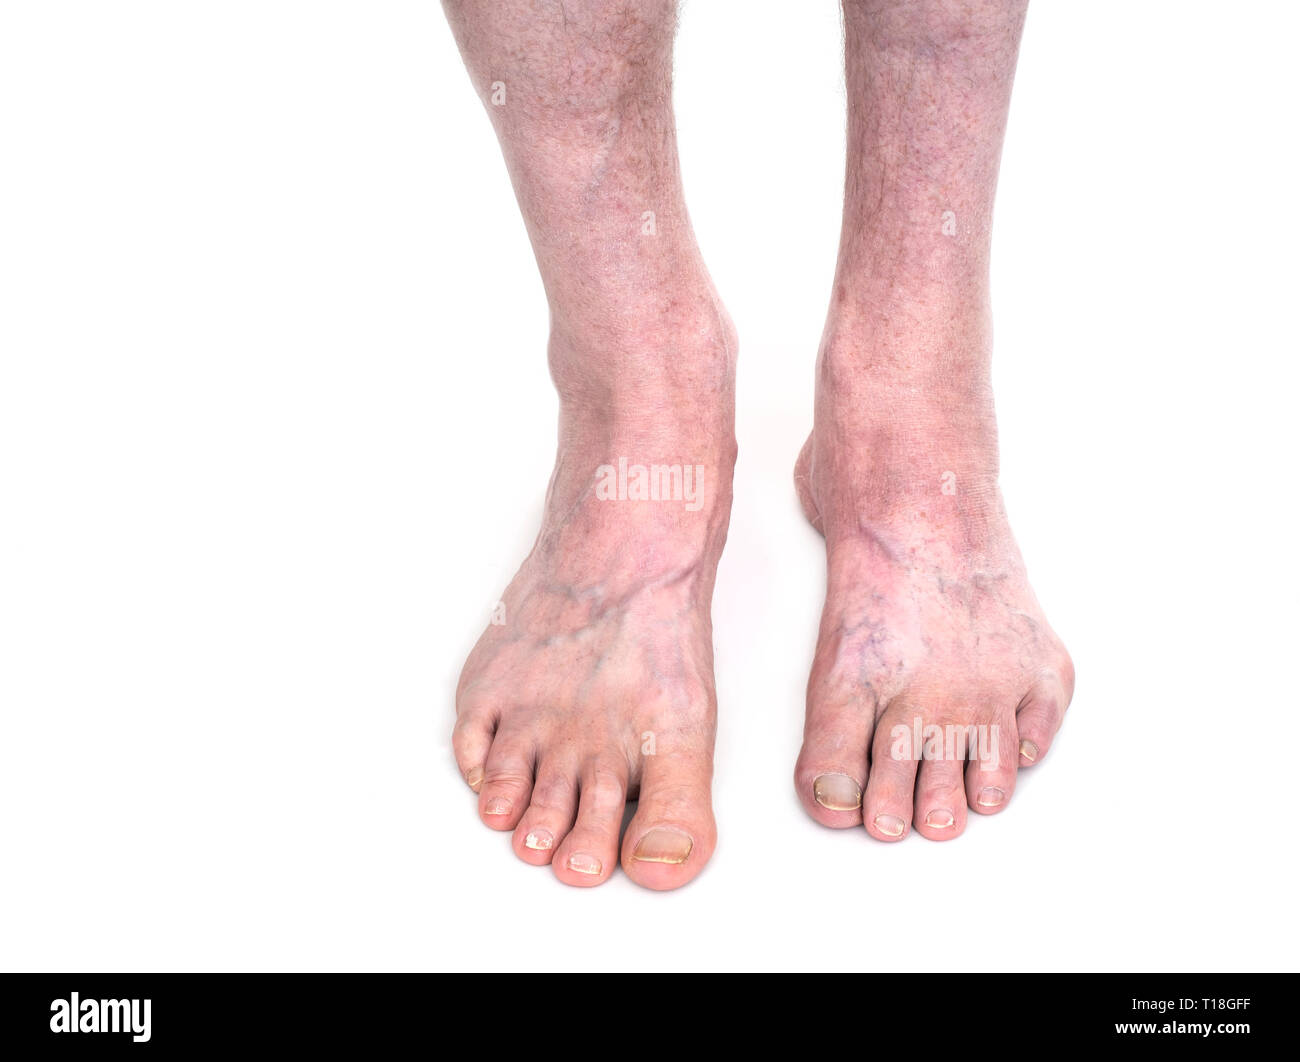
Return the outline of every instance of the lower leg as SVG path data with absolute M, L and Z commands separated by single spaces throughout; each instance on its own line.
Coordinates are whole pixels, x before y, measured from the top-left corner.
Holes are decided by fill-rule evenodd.
M 487 629 L 464 667 L 457 695 L 456 756 L 486 824 L 514 831 L 514 851 L 527 862 L 550 865 L 566 884 L 589 885 L 606 881 L 617 859 L 624 800 L 639 793 L 639 807 L 623 846 L 623 864 L 634 879 L 655 889 L 681 885 L 701 869 L 715 842 L 709 791 L 715 711 L 709 610 L 715 570 L 726 532 L 734 457 L 733 414 L 734 334 L 703 265 L 686 213 L 679 177 L 671 102 L 671 51 L 676 12 L 672 0 L 568 0 L 562 6 L 518 0 L 447 0 L 445 5 L 470 73 L 496 127 L 546 290 L 551 318 L 549 361 L 560 398 L 559 448 L 538 543 L 503 596 L 504 621 Z
M 445 5 L 470 73 L 496 129 L 538 263 L 551 311 L 550 364 L 567 415 L 580 416 L 581 408 L 599 404 L 618 416 L 631 413 L 630 382 L 662 377 L 707 404 L 711 422 L 730 408 L 716 409 L 720 397 L 730 400 L 734 353 L 729 322 L 707 274 L 688 219 L 680 181 L 671 96 L 671 56 L 676 0 L 585 0 L 552 4 L 513 0 L 446 0 Z
M 826 472 L 838 453 L 872 453 L 873 478 L 854 502 L 873 517 L 878 503 L 889 503 L 905 485 L 918 492 L 937 490 L 940 474 L 952 471 L 961 491 L 937 496 L 972 501 L 986 496 L 996 484 L 997 458 L 990 375 L 991 337 L 988 284 L 992 206 L 1025 0 L 991 0 L 974 4 L 952 0 L 899 3 L 846 1 L 844 7 L 849 115 L 848 151 L 841 244 L 830 310 L 819 356 L 818 413 L 833 421 L 850 415 L 854 436 L 842 449 L 825 448 L 820 464 Z M 856 519 L 856 513 L 822 511 L 820 519 Z
M 966 805 L 983 814 L 1005 807 L 1018 769 L 1043 755 L 1064 711 L 1074 681 L 1069 658 L 1032 598 L 997 488 L 997 443 L 990 378 L 989 247 L 994 190 L 1026 0 L 924 0 L 914 3 L 844 0 L 849 117 L 848 158 L 842 238 L 833 294 L 818 362 L 815 427 L 795 472 L 805 511 L 828 538 L 828 596 L 809 690 L 807 731 L 796 780 L 808 811 L 830 826 L 864 823 L 878 839 L 898 839 L 912 824 L 934 840 L 957 835 L 965 823 Z M 984 727 L 997 763 L 970 764 L 919 757 L 913 738 L 901 752 L 894 739 L 930 725 Z

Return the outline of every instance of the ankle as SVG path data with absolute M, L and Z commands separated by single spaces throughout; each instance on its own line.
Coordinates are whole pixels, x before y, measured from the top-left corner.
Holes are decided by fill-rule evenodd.
M 923 283 L 896 277 L 858 279 L 838 282 L 825 324 L 818 357 L 819 372 L 843 375 L 867 374 L 876 388 L 889 388 L 900 393 L 915 391 L 945 403 L 951 398 L 966 404 L 991 392 L 992 313 L 986 286 L 974 278 L 946 283 L 933 278 Z
M 828 324 L 817 362 L 816 421 L 833 434 L 856 436 L 860 445 L 870 441 L 875 461 L 894 465 L 907 453 L 926 458 L 949 452 L 963 471 L 996 472 L 997 444 L 988 331 L 984 320 L 962 321 L 951 315 L 927 323 L 897 313 L 877 313 L 874 320 Z
M 996 422 L 986 356 L 967 353 L 973 340 L 954 336 L 935 342 L 933 332 L 924 334 L 912 349 L 953 344 L 941 353 L 934 349 L 910 359 L 900 351 L 909 345 L 890 334 L 891 350 L 878 339 L 879 332 L 830 327 L 819 358 L 814 430 L 807 471 L 808 485 L 829 535 L 834 529 L 897 527 L 904 524 L 964 528 L 961 534 L 983 537 L 983 526 L 1002 521 Z
M 552 376 L 560 398 L 562 439 L 568 431 L 580 431 L 613 440 L 665 442 L 712 438 L 715 449 L 734 449 L 734 387 L 738 339 L 732 322 L 710 287 L 699 286 L 672 297 L 662 293 L 639 304 L 626 305 L 623 313 L 588 311 L 578 323 L 555 314 L 548 352 Z

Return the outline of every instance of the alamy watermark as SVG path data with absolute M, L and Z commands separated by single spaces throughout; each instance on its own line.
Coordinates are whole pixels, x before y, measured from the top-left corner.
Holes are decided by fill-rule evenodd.
M 890 756 L 896 760 L 921 760 L 978 761 L 981 770 L 996 770 L 1000 763 L 999 741 L 1000 729 L 999 724 L 950 724 L 946 725 L 926 724 L 918 715 L 910 727 L 904 724 L 895 725 L 890 732 Z
M 151 999 L 81 999 L 79 993 L 73 992 L 68 999 L 55 999 L 50 1005 L 51 1015 L 49 1026 L 53 1033 L 103 1033 L 130 1034 L 134 1042 L 149 1042 L 151 1035 Z
M 619 457 L 616 464 L 602 464 L 596 470 L 596 498 L 600 501 L 633 501 L 682 502 L 687 511 L 695 512 L 703 508 L 702 486 L 705 469 L 703 465 L 647 465 L 629 463 L 627 457 Z

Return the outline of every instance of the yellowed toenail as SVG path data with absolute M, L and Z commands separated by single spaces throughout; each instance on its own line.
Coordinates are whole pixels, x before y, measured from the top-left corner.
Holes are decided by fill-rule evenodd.
M 535 850 L 548 850 L 553 847 L 554 839 L 550 831 L 543 829 L 537 829 L 528 832 L 524 840 L 525 847 Z
M 817 803 L 830 810 L 843 811 L 855 810 L 861 806 L 861 789 L 857 782 L 848 775 L 840 773 L 828 773 L 817 776 L 814 781 L 814 796 Z
M 1039 752 L 1037 747 L 1033 742 L 1023 739 L 1020 743 L 1020 754 L 1025 757 L 1028 761 L 1033 762 L 1038 758 Z
M 485 814 L 491 816 L 504 816 L 509 814 L 512 806 L 510 802 L 504 798 L 498 797 L 488 801 L 484 809 Z
M 980 806 L 989 807 L 994 807 L 999 805 L 1003 802 L 1005 795 L 1002 789 L 995 787 L 985 787 L 979 794 L 977 802 Z
M 687 859 L 693 847 L 693 839 L 684 833 L 670 829 L 656 828 L 647 832 L 636 845 L 632 857 L 635 861 L 653 862 L 671 864 L 681 864 Z
M 906 827 L 902 820 L 892 815 L 883 814 L 876 816 L 874 821 L 876 828 L 882 833 L 888 836 L 897 837 L 902 835 Z
M 951 811 L 944 809 L 936 809 L 928 813 L 925 820 L 925 824 L 930 828 L 939 829 L 949 828 L 955 825 L 955 818 Z
M 483 780 L 484 774 L 482 767 L 474 767 L 466 774 L 465 779 L 470 788 L 475 792 L 479 791 Z
M 574 853 L 568 860 L 568 868 L 579 873 L 590 875 L 599 875 L 602 868 L 601 862 L 593 856 L 582 853 Z

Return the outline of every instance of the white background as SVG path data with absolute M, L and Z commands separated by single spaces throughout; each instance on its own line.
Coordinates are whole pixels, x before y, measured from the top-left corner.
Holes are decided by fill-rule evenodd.
M 831 2 L 693 0 L 682 14 L 676 91 L 687 193 L 703 248 L 741 332 L 736 503 L 715 601 L 720 726 L 716 789 L 720 847 L 700 880 L 674 895 L 642 892 L 620 875 L 599 890 L 572 890 L 512 857 L 507 837 L 481 827 L 449 753 L 453 687 L 461 663 L 534 535 L 553 452 L 555 404 L 544 362 L 545 304 L 496 145 L 437 5 L 429 2 L 5 2 L 0 23 L 0 965 L 22 969 L 1270 969 L 1296 966 L 1297 579 L 1297 16 L 1290 5 L 1037 1 L 1030 13 L 1005 154 L 995 250 L 996 368 L 1007 499 L 1038 594 L 1078 664 L 1076 702 L 1048 760 L 1023 778 L 1010 809 L 943 846 L 914 837 L 895 847 L 813 825 L 790 787 L 823 583 L 823 549 L 796 507 L 789 470 L 811 420 L 812 366 L 834 266 L 842 177 L 843 101 L 838 14 Z

